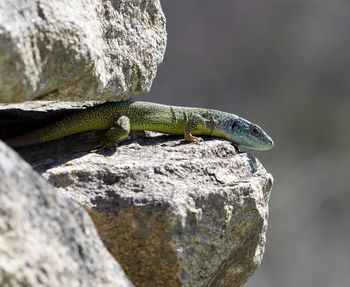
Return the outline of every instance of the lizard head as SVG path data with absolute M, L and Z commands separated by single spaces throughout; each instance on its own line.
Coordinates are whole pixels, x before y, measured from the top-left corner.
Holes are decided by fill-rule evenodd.
M 222 124 L 221 132 L 223 132 L 223 137 L 237 145 L 247 147 L 251 149 L 260 150 L 267 150 L 271 149 L 274 145 L 274 143 L 267 133 L 262 130 L 259 126 L 239 117 L 231 117 Z

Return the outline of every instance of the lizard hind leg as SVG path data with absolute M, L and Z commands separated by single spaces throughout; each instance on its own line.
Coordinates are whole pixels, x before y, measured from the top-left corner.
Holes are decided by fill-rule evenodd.
M 187 121 L 187 125 L 184 131 L 184 137 L 186 141 L 193 142 L 200 142 L 204 140 L 200 137 L 196 137 L 192 135 L 192 132 L 197 128 L 202 125 L 203 126 L 205 126 L 205 121 L 203 117 L 197 114 L 190 114 L 188 119 Z
M 120 116 L 113 126 L 108 129 L 103 136 L 101 144 L 96 148 L 98 149 L 93 150 L 93 152 L 105 149 L 116 148 L 117 146 L 117 142 L 118 142 L 128 137 L 128 136 L 130 132 L 130 120 L 129 118 L 125 116 Z

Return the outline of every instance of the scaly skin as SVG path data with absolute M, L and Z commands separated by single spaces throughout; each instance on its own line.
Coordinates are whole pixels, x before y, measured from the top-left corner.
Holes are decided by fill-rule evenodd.
M 211 109 L 171 106 L 145 102 L 109 102 L 82 110 L 60 120 L 28 134 L 20 136 L 7 140 L 8 144 L 13 147 L 19 147 L 56 140 L 70 135 L 92 130 L 108 130 L 101 147 L 107 147 L 112 145 L 118 140 L 125 138 L 129 133 L 129 131 L 143 131 L 145 130 L 177 135 L 184 135 L 185 139 L 189 141 L 201 141 L 200 135 L 224 138 L 232 142 L 236 145 L 258 150 L 267 150 L 273 148 L 273 141 L 260 127 L 236 115 Z

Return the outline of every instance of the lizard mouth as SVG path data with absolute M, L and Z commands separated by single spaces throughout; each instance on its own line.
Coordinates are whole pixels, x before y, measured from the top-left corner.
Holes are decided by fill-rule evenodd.
M 255 138 L 251 138 L 250 142 L 248 143 L 244 143 L 241 145 L 254 150 L 261 150 L 259 151 L 269 150 L 273 148 L 274 147 L 274 143 L 272 139 L 266 134 L 265 134 L 263 138 L 258 138 L 260 139 Z
M 272 139 L 268 136 L 266 134 L 266 141 L 264 143 L 260 144 L 259 148 L 256 149 L 260 150 L 269 150 L 273 148 L 274 147 L 274 143 Z

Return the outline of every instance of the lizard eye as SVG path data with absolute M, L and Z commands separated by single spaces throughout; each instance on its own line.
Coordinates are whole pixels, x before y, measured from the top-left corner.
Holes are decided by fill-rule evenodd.
M 256 136 L 260 134 L 259 129 L 257 127 L 253 127 L 251 130 L 252 134 Z

